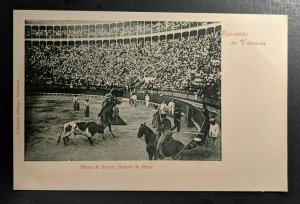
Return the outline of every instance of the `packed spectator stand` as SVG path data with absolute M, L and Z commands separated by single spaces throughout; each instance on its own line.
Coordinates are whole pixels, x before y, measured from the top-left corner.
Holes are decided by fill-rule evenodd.
M 220 100 L 221 86 L 221 28 L 220 23 L 210 22 L 171 22 L 131 21 L 131 22 L 87 23 L 52 24 L 48 22 L 25 22 L 25 53 L 26 87 L 42 87 L 60 86 L 79 87 L 117 87 L 128 91 L 134 88 L 140 90 L 169 90 L 188 93 L 194 93 L 200 96 Z

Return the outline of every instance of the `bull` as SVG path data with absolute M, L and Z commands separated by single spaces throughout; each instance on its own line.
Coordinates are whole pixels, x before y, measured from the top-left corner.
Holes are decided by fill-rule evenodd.
M 105 125 L 98 124 L 94 122 L 90 121 L 72 121 L 67 123 L 62 126 L 62 130 L 57 143 L 60 143 L 61 136 L 63 135 L 64 146 L 65 145 L 67 145 L 67 143 L 69 140 L 69 136 L 73 135 L 74 137 L 77 135 L 83 135 L 87 137 L 90 144 L 91 146 L 94 143 L 91 138 L 97 133 L 102 134 L 103 139 L 104 139 L 104 135 L 103 135 L 105 127 Z

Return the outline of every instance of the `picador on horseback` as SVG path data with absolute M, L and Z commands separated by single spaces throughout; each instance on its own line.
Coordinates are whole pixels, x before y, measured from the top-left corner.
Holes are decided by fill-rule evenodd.
M 147 127 L 145 123 L 144 123 L 140 126 L 137 137 L 141 139 L 144 135 L 146 146 L 146 150 L 148 154 L 149 158 L 149 160 L 152 160 L 163 159 L 163 157 L 157 155 L 159 154 L 157 150 L 158 143 L 158 139 L 159 139 L 157 134 L 155 134 L 151 128 Z M 183 143 L 177 140 L 176 140 L 172 138 L 171 134 L 166 137 L 163 143 L 162 141 L 161 149 L 160 149 L 165 157 L 171 157 L 174 159 L 176 156 L 184 147 Z
M 109 130 L 113 137 L 115 137 L 116 136 L 112 133 L 111 126 L 113 124 L 114 118 L 114 114 L 115 106 L 122 103 L 115 95 L 115 91 L 113 88 L 109 93 L 105 95 L 105 98 L 102 104 L 100 111 L 97 116 L 98 117 L 100 118 L 100 123 L 105 126 L 109 126 Z
M 171 121 L 165 116 L 167 115 L 166 113 L 162 113 L 161 116 L 162 119 L 159 125 L 158 132 L 158 136 L 159 138 L 157 144 L 157 149 L 160 158 L 164 158 L 163 146 L 162 146 L 166 139 L 170 139 L 168 138 L 172 136 L 171 130 L 170 132 L 171 126 Z

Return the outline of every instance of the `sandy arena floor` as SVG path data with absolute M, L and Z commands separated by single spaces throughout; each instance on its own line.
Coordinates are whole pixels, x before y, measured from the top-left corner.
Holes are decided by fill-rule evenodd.
M 95 142 L 92 147 L 85 136 L 78 135 L 75 137 L 70 137 L 69 145 L 65 147 L 62 141 L 58 144 L 57 141 L 60 134 L 62 125 L 67 122 L 75 120 L 85 120 L 87 121 L 94 120 L 99 110 L 102 100 L 95 98 L 90 98 L 90 117 L 85 119 L 83 107 L 85 98 L 81 97 L 79 100 L 81 107 L 81 111 L 74 111 L 72 105 L 72 97 L 68 96 L 26 96 L 26 130 L 25 160 L 30 161 L 102 161 L 107 160 L 111 161 L 122 160 L 148 160 L 148 156 L 145 149 L 145 141 L 137 138 L 137 135 L 140 124 L 146 122 L 147 125 L 152 128 L 151 124 L 152 116 L 152 107 L 146 108 L 144 103 L 138 104 L 137 107 L 130 106 L 128 102 L 124 102 L 118 106 L 120 111 L 120 117 L 128 124 L 124 126 L 118 125 L 112 126 L 113 133 L 118 137 L 113 139 L 107 127 L 104 134 L 106 139 L 104 141 L 101 135 L 97 134 L 91 139 Z M 178 159 L 199 160 L 221 160 L 220 153 L 214 154 L 216 150 L 211 153 L 205 153 L 204 158 L 198 158 L 203 153 L 197 154 L 192 158 L 183 156 L 189 155 L 185 151 L 182 157 Z M 172 136 L 181 142 L 185 145 L 189 143 L 195 135 L 177 133 Z M 182 126 L 182 132 L 197 132 L 196 128 L 187 128 L 183 121 Z M 173 118 L 170 119 L 173 126 Z M 194 151 L 190 154 L 195 155 Z

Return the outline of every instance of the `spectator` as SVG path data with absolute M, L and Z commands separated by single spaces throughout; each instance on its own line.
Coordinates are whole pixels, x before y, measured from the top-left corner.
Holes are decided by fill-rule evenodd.
M 39 46 L 26 47 L 25 53 L 26 83 L 31 87 L 43 86 L 42 87 L 73 85 L 74 87 L 83 86 L 87 87 L 92 86 L 99 86 L 107 88 L 115 87 L 120 88 L 127 87 L 136 88 L 166 90 L 175 90 L 190 93 L 196 93 L 207 98 L 217 99 L 220 97 L 221 77 L 221 42 L 220 31 L 199 36 L 184 36 L 180 39 L 166 39 L 154 41 L 132 42 L 130 44 L 118 43 L 113 44 L 103 43 L 103 45 L 92 44 L 68 45 L 55 45 L 51 45 L 47 44 Z M 160 31 L 162 26 L 171 26 L 178 28 L 189 26 L 186 22 L 175 22 L 161 23 L 157 22 L 155 30 Z M 87 29 L 79 29 L 75 28 L 75 36 L 78 35 L 86 34 Z M 59 33 L 65 36 L 65 30 L 60 31 L 54 29 L 53 33 Z M 36 35 L 41 35 L 39 30 L 31 30 Z M 152 78 L 148 81 L 143 80 L 145 77 Z

